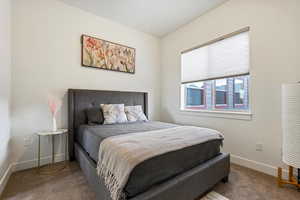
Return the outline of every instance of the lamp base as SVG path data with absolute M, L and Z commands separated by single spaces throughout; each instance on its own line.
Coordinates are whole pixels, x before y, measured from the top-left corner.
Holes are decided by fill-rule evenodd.
M 282 168 L 279 167 L 278 170 L 278 179 L 277 177 L 278 186 L 281 187 L 285 184 L 297 186 L 298 188 L 299 189 L 300 189 L 299 176 L 300 174 L 298 174 L 298 177 L 297 179 L 295 178 L 293 174 L 294 168 L 291 166 L 289 166 L 289 173 L 288 180 L 283 179 L 282 176 Z M 299 173 L 300 170 L 298 168 L 298 173 Z

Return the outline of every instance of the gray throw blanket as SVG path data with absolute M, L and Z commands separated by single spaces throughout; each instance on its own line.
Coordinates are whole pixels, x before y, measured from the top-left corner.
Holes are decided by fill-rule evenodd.
M 106 186 L 110 192 L 113 200 L 120 200 L 127 199 L 123 191 L 123 190 L 126 185 L 130 175 L 135 166 L 146 160 L 154 157 L 160 155 L 187 147 L 206 142 L 211 140 L 223 138 L 222 134 L 217 131 L 211 129 L 189 126 L 179 126 L 173 128 L 151 131 L 135 133 L 110 137 L 102 141 L 99 150 L 99 156 L 97 168 L 98 175 L 103 177 Z

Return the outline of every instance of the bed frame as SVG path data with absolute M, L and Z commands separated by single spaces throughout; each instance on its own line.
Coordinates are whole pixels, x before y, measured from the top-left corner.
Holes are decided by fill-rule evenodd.
M 148 117 L 148 94 L 141 92 L 130 92 L 108 91 L 73 89 L 68 89 L 68 111 L 69 137 L 69 157 L 70 161 L 76 160 L 79 164 L 89 183 L 96 194 L 98 200 L 112 200 L 109 192 L 105 187 L 103 179 L 97 175 L 96 168 L 96 164 L 76 141 L 76 129 L 82 124 L 86 124 L 87 120 L 85 114 L 85 110 L 90 107 L 99 105 L 102 103 L 123 103 L 126 105 L 142 105 L 144 112 Z M 134 197 L 128 200 L 193 200 L 203 195 L 212 189 L 219 181 L 227 182 L 230 169 L 230 155 L 222 152 L 221 154 L 192 169 L 151 188 L 149 190 Z

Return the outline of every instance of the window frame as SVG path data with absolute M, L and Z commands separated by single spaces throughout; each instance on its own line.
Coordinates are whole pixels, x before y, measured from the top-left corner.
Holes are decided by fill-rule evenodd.
M 246 106 L 245 102 L 241 104 L 236 104 L 234 100 L 235 98 L 235 88 L 236 86 L 235 81 L 237 78 L 238 77 L 234 77 L 233 82 L 233 92 L 234 90 L 233 97 L 233 107 L 236 108 L 240 108 L 240 109 L 245 106 Z M 246 82 L 244 77 L 243 82 L 243 86 L 245 91 L 246 86 L 245 88 Z M 248 109 L 250 109 L 249 106 L 249 101 L 248 104 Z M 249 92 L 249 86 L 248 88 L 248 94 Z M 250 74 L 249 76 L 248 80 L 250 78 Z M 245 99 L 245 95 L 244 93 L 244 97 Z M 249 94 L 248 95 L 249 97 Z
M 202 101 L 203 103 L 202 105 L 194 106 L 190 106 L 186 105 L 187 93 L 187 88 L 188 87 L 184 86 L 184 106 L 183 104 L 184 109 L 192 110 L 196 110 L 197 109 L 192 109 L 192 107 L 196 107 L 200 109 L 200 110 L 204 110 L 207 109 L 207 104 L 205 96 L 206 98 L 206 85 L 204 81 L 204 86 L 205 88 L 203 90 L 203 94 L 202 99 L 203 97 Z M 186 84 L 182 84 L 180 85 L 184 85 Z
M 212 100 L 213 105 L 212 106 L 217 110 L 222 110 L 222 109 L 226 110 L 229 106 L 228 95 L 229 97 L 229 88 L 228 79 L 226 78 L 220 78 L 222 79 L 226 79 L 226 88 L 225 86 L 226 90 L 225 89 L 226 93 L 226 97 L 225 95 L 226 99 L 225 97 L 226 104 L 218 104 L 216 103 L 217 99 L 215 98 L 217 98 L 216 91 L 217 93 L 216 85 L 216 81 L 221 79 L 214 79 L 213 82 L 213 87 L 212 91 L 213 95 L 212 94 L 213 102 Z
M 247 104 L 238 104 L 242 106 L 236 107 L 234 103 L 234 92 L 235 78 L 242 77 L 240 76 L 234 76 L 223 78 L 219 78 L 222 79 L 226 79 L 226 88 L 227 94 L 226 96 L 227 100 L 227 104 L 216 104 L 216 93 L 215 82 L 219 79 L 201 81 L 198 81 L 186 83 L 181 83 L 180 86 L 180 110 L 183 111 L 199 112 L 218 113 L 226 113 L 233 114 L 231 113 L 251 115 L 250 96 L 251 98 L 250 91 L 250 85 L 249 83 L 251 78 L 250 74 L 247 75 L 242 75 L 243 79 L 244 87 L 244 89 L 247 81 L 247 87 L 248 85 L 247 92 Z M 199 106 L 200 109 L 195 109 L 189 108 L 186 104 L 187 92 L 185 84 L 193 83 L 197 83 L 198 82 L 204 82 L 205 86 L 203 98 L 204 98 L 204 105 Z M 231 81 L 233 94 L 232 97 L 232 106 L 229 102 L 229 95 L 230 93 L 228 87 L 229 89 L 230 84 L 228 79 L 230 79 L 230 78 L 234 80 Z M 212 87 L 210 89 L 212 94 L 211 95 L 211 103 L 209 107 L 207 101 L 207 95 L 206 97 L 208 87 Z M 182 88 L 184 88 L 184 95 L 182 95 Z M 247 109 L 242 108 L 243 106 L 247 106 Z M 233 108 L 228 108 L 230 107 L 230 104 Z M 210 81 L 210 83 L 206 82 Z

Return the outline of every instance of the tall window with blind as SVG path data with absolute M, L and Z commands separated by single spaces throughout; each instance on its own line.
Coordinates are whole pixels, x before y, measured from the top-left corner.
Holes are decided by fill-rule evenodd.
M 250 76 L 249 67 L 249 27 L 227 35 L 212 41 L 193 49 L 182 52 L 181 57 L 181 109 L 188 110 L 217 110 L 243 112 L 249 112 L 249 80 Z

